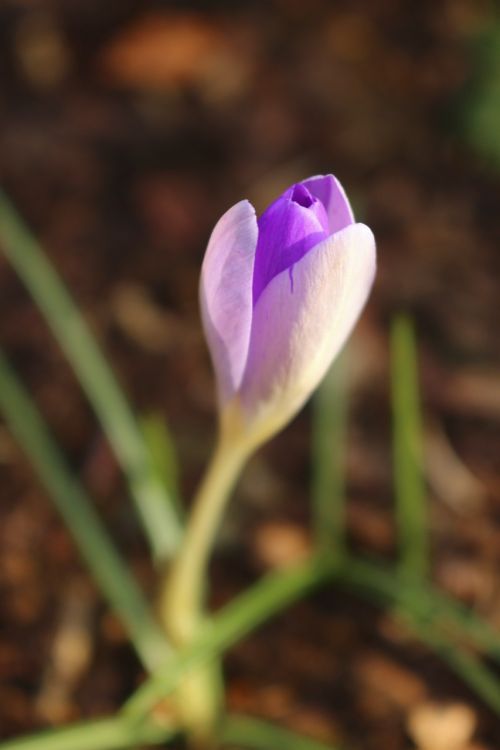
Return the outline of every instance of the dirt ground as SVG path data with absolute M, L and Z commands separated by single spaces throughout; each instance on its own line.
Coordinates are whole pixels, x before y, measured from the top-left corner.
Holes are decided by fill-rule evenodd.
M 344 182 L 358 215 L 372 227 L 378 242 L 379 268 L 375 289 L 351 346 L 351 411 L 346 463 L 351 545 L 391 559 L 396 548 L 392 508 L 388 341 L 389 321 L 397 310 L 413 315 L 419 338 L 435 582 L 500 628 L 500 352 L 498 332 L 500 286 L 499 171 L 462 139 L 460 99 L 474 71 L 473 38 L 495 20 L 495 4 L 462 0 L 412 3 L 394 0 L 144 3 L 131 0 L 5 0 L 0 6 L 0 181 L 46 249 L 89 320 L 136 410 L 165 416 L 178 446 L 184 497 L 190 498 L 210 450 L 214 432 L 213 378 L 198 314 L 197 285 L 201 258 L 213 223 L 235 201 L 248 196 L 260 210 L 288 184 L 312 174 L 333 172 Z M 229 705 L 354 750 L 400 750 L 417 746 L 412 724 L 422 703 L 434 699 L 446 706 L 432 720 L 471 723 L 464 743 L 448 750 L 498 750 L 500 722 L 440 661 L 378 609 L 334 588 L 309 597 L 233 649 L 226 659 Z M 2 635 L 0 642 L 0 733 L 6 737 L 57 722 L 112 712 L 143 677 L 118 622 L 107 612 L 70 539 L 17 444 L 0 425 L 0 570 Z M 96 420 L 45 323 L 7 263 L 0 255 L 0 340 L 144 586 L 152 591 L 153 577 L 145 545 L 117 467 Z M 276 562 L 276 555 L 297 555 L 307 542 L 311 409 L 307 409 L 251 462 L 238 489 L 214 565 L 213 605 L 226 601 Z M 78 658 L 60 665 L 67 631 L 76 639 Z

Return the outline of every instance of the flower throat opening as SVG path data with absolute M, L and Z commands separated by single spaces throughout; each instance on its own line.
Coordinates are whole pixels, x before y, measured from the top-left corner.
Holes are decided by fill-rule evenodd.
M 294 186 L 291 198 L 292 201 L 305 208 L 309 208 L 314 202 L 314 198 L 313 197 L 307 188 L 299 183 Z

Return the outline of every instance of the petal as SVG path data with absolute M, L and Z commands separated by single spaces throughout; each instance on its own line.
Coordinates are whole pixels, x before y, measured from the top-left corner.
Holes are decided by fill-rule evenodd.
M 248 359 L 239 395 L 248 420 L 261 422 L 270 433 L 284 425 L 301 406 L 318 384 L 351 331 L 366 301 L 374 278 L 376 258 L 374 237 L 370 229 L 362 224 L 353 224 L 320 243 L 291 268 L 274 277 L 262 294 L 254 310 Z
M 354 223 L 354 216 L 349 201 L 341 184 L 333 175 L 318 175 L 305 180 L 301 183 L 309 190 L 311 194 L 321 200 L 327 212 L 329 220 L 329 227 L 330 233 L 337 232 L 349 225 Z
M 231 397 L 239 387 L 247 358 L 252 318 L 252 283 L 254 259 L 258 233 L 255 211 L 250 203 L 245 200 L 236 204 L 223 215 L 212 232 L 203 261 L 200 284 L 200 300 L 203 324 L 217 378 L 219 399 L 223 402 Z
M 328 220 L 325 209 L 321 201 L 311 195 L 307 189 L 299 184 L 291 187 L 265 210 L 258 220 L 259 232 L 255 260 L 253 287 L 253 300 L 255 305 L 263 290 L 272 278 L 296 262 L 306 253 L 324 239 L 328 234 Z

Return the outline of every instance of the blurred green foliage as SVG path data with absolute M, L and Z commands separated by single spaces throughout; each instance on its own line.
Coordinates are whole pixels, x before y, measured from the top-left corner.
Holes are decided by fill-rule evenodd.
M 473 37 L 470 48 L 471 70 L 470 78 L 458 97 L 456 115 L 460 129 L 465 139 L 481 157 L 496 169 L 500 168 L 500 14 L 497 13 L 481 31 Z

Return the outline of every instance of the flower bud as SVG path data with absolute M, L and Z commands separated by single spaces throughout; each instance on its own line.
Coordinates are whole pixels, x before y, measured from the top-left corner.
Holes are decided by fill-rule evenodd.
M 203 323 L 217 379 L 218 396 L 222 419 L 228 414 L 257 442 L 267 438 L 286 424 L 315 389 L 350 333 L 367 299 L 375 274 L 376 258 L 374 237 L 369 227 L 355 222 L 346 194 L 334 176 L 313 177 L 291 186 L 258 218 L 248 200 L 239 202 L 223 215 L 212 232 L 202 266 L 200 292 Z

